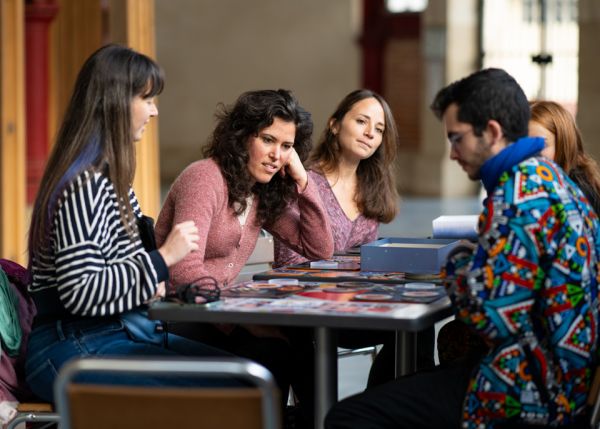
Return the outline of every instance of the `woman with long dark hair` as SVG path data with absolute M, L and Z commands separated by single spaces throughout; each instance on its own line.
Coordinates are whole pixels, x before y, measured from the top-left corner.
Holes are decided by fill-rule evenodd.
M 316 183 L 327 212 L 331 226 L 335 252 L 343 253 L 354 247 L 376 240 L 380 222 L 389 223 L 396 217 L 399 198 L 396 188 L 394 164 L 398 151 L 398 134 L 395 121 L 389 105 L 381 95 L 368 89 L 359 89 L 351 92 L 342 99 L 328 120 L 319 142 L 308 160 L 309 176 Z M 394 345 L 395 337 L 393 332 L 375 331 L 339 330 L 338 339 L 339 346 L 353 349 L 380 344 L 385 344 L 377 356 L 369 374 L 368 387 L 394 379 Z M 280 240 L 275 240 L 275 267 L 300 263 L 311 259 L 296 252 Z M 295 347 L 302 349 L 301 343 Z
M 376 240 L 379 222 L 387 223 L 392 221 L 397 213 L 398 195 L 395 184 L 394 163 L 398 150 L 398 136 L 394 118 L 389 106 L 382 96 L 370 90 L 360 89 L 349 93 L 339 104 L 329 119 L 318 145 L 308 161 L 309 175 L 317 184 L 320 194 L 328 213 L 334 239 L 335 252 L 343 253 L 349 249 Z M 275 266 L 287 265 L 306 261 L 307 258 L 295 252 L 278 239 L 275 243 Z
M 182 221 L 170 228 L 158 249 L 143 246 L 143 233 L 152 242 L 152 232 L 141 227 L 146 224 L 131 185 L 135 170 L 135 144 L 140 139 L 149 120 L 158 114 L 153 98 L 163 90 L 163 73 L 157 64 L 148 57 L 122 46 L 108 45 L 94 52 L 84 64 L 77 78 L 74 91 L 47 165 L 34 206 L 29 239 L 31 281 L 29 289 L 38 311 L 29 340 L 26 364 L 27 383 L 36 395 L 47 401 L 53 401 L 52 387 L 55 376 L 64 363 L 74 357 L 92 355 L 193 355 L 204 356 L 226 354 L 202 344 L 161 332 L 159 323 L 149 320 L 145 311 L 147 302 L 164 294 L 163 282 L 168 278 L 169 268 L 198 247 L 198 229 L 191 220 Z

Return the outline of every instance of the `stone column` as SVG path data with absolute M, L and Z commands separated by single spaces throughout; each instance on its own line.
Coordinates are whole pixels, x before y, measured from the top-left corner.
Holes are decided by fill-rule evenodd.
M 155 5 L 153 0 L 110 0 L 109 4 L 110 18 L 110 37 L 112 41 L 124 44 L 152 58 L 156 58 L 155 27 Z M 153 118 L 146 130 L 141 141 L 136 144 L 137 158 L 136 162 L 137 166 L 133 186 L 143 211 L 147 215 L 157 218 L 160 208 L 160 173 L 158 151 L 159 146 L 158 135 L 158 118 Z M 185 14 L 185 8 L 179 11 Z
M 477 0 L 450 0 L 443 2 L 430 2 L 423 17 L 424 99 L 422 106 L 422 148 L 415 160 L 415 180 L 419 183 L 415 189 L 416 193 L 424 195 L 435 195 L 443 197 L 475 196 L 477 187 L 456 164 L 448 158 L 448 147 L 441 124 L 429 109 L 431 103 L 437 91 L 449 83 L 465 76 L 476 70 L 478 63 L 478 25 Z

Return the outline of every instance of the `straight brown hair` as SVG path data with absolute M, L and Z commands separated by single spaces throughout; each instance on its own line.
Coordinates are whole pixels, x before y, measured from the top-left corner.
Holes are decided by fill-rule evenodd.
M 309 160 L 310 167 L 317 167 L 328 173 L 337 171 L 341 150 L 338 140 L 332 129 L 333 125 L 341 123 L 344 117 L 357 102 L 369 98 L 374 98 L 380 103 L 384 112 L 385 126 L 381 145 L 371 157 L 361 160 L 357 172 L 357 189 L 356 202 L 359 209 L 364 216 L 385 223 L 391 222 L 397 214 L 398 193 L 396 189 L 394 163 L 398 150 L 398 133 L 394 118 L 389 106 L 382 96 L 373 91 L 366 89 L 359 89 L 348 94 L 339 104 L 327 122 L 327 126 Z
M 72 95 L 45 170 L 35 202 L 29 233 L 29 248 L 30 260 L 47 245 L 57 204 L 65 188 L 80 174 L 86 170 L 101 171 L 109 177 L 120 202 L 119 207 L 120 218 L 129 234 L 133 233 L 133 210 L 130 203 L 129 192 L 135 174 L 135 147 L 131 122 L 131 104 L 134 96 L 151 97 L 160 93 L 164 84 L 163 72 L 155 62 L 148 57 L 123 46 L 111 44 L 100 48 L 87 59 L 77 77 Z

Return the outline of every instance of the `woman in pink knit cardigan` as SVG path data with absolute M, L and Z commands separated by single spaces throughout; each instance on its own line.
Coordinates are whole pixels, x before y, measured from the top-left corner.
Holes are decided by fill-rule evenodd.
M 316 184 L 308 175 L 302 163 L 306 159 L 311 148 L 312 120 L 309 113 L 302 108 L 292 94 L 285 90 L 249 91 L 241 95 L 233 106 L 221 106 L 217 114 L 218 123 L 204 151 L 205 159 L 193 163 L 184 170 L 172 185 L 156 224 L 157 245 L 161 245 L 171 227 L 184 219 L 194 220 L 200 234 L 199 249 L 189 255 L 171 269 L 171 285 L 191 283 L 204 276 L 211 276 L 221 285 L 227 285 L 235 279 L 255 247 L 261 227 L 288 246 L 309 259 L 323 259 L 332 257 L 334 245 L 327 214 L 322 204 Z M 221 347 L 234 353 L 259 361 L 273 372 L 286 398 L 286 386 L 293 374 L 298 372 L 299 356 L 290 349 L 286 336 L 278 329 L 254 326 L 250 327 L 197 325 L 192 328 L 188 326 L 176 328 L 181 333 Z M 300 210 L 290 210 L 289 205 L 292 201 Z

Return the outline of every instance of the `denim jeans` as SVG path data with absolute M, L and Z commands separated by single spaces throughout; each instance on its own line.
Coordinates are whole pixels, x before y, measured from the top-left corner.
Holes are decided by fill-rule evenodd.
M 70 360 L 77 357 L 92 356 L 96 357 L 119 356 L 187 356 L 208 357 L 231 356 L 231 354 L 195 341 L 171 334 L 167 334 L 156 328 L 160 323 L 149 320 L 143 311 L 135 311 L 120 316 L 59 320 L 36 326 L 29 337 L 25 370 L 27 383 L 34 394 L 45 401 L 53 402 L 53 383 L 61 367 Z M 244 384 L 235 380 L 213 379 L 196 379 L 184 378 L 139 376 L 127 378 L 123 376 L 110 377 L 106 375 L 100 376 L 87 376 L 81 381 L 115 384 L 186 386 L 239 386 Z M 132 318 L 139 323 L 131 323 Z

